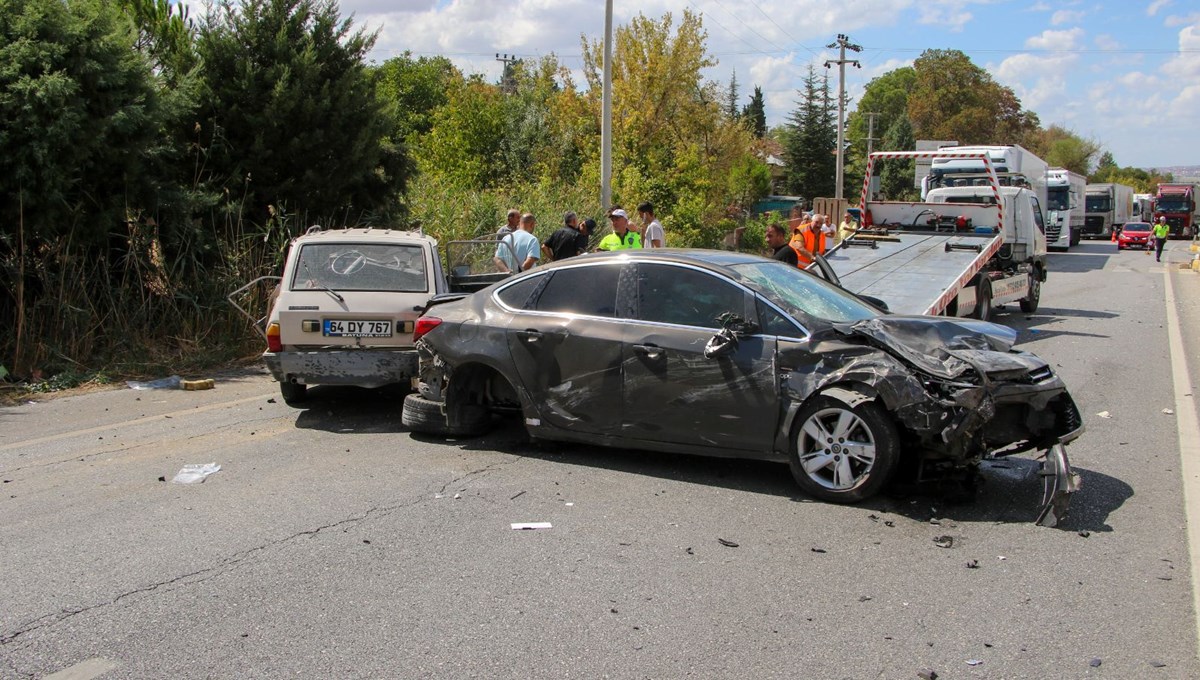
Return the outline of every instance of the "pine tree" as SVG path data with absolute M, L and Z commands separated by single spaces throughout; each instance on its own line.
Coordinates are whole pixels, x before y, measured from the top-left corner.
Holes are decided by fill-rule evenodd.
M 739 118 L 739 111 L 737 107 L 738 95 L 739 90 L 736 71 L 733 71 L 730 82 L 727 97 L 726 111 L 729 118 L 735 120 Z
M 831 96 L 828 75 L 818 76 L 810 65 L 798 107 L 788 119 L 788 134 L 785 142 L 784 155 L 788 166 L 787 181 L 789 192 L 810 197 L 823 196 L 833 196 L 835 189 L 836 158 L 834 152 L 836 141 L 836 106 Z
M 765 106 L 763 94 L 760 87 L 756 86 L 750 102 L 742 111 L 742 118 L 748 121 L 749 126 L 756 138 L 761 139 L 765 137 L 767 130 L 765 114 Z

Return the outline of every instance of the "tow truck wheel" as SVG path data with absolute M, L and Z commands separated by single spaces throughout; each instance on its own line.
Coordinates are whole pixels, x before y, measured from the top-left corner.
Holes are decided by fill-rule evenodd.
M 281 395 L 285 402 L 290 405 L 304 401 L 307 396 L 307 384 L 288 382 L 282 382 L 280 385 Z
M 1040 301 L 1040 292 L 1041 282 L 1037 270 L 1030 274 L 1031 279 L 1028 296 L 1019 301 L 1021 312 L 1030 313 L 1036 312 Z
M 990 280 L 984 279 L 979 282 L 978 286 L 976 307 L 972 316 L 977 319 L 984 321 L 989 321 L 992 317 L 992 293 Z
M 853 407 L 826 396 L 817 396 L 810 400 L 797 415 L 794 439 L 789 455 L 790 469 L 795 480 L 806 493 L 821 500 L 839 503 L 854 503 L 873 496 L 881 490 L 894 472 L 899 456 L 898 437 L 895 427 L 882 406 L 873 402 L 866 402 Z

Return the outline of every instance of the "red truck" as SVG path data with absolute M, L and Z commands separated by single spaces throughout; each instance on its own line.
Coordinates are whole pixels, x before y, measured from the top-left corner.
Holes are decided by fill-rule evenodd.
M 1189 183 L 1158 184 L 1155 206 L 1154 215 L 1156 223 L 1159 217 L 1165 216 L 1170 227 L 1170 237 L 1191 238 L 1196 232 L 1197 221 L 1200 217 L 1197 213 L 1196 190 L 1198 185 Z

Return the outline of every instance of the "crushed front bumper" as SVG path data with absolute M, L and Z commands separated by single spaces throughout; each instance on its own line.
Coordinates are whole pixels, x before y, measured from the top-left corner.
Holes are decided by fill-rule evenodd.
M 1042 526 L 1055 527 L 1066 515 L 1072 494 L 1081 488 L 1081 481 L 1079 476 L 1071 467 L 1063 444 L 1056 444 L 1047 451 L 1045 461 L 1039 474 L 1043 478 L 1044 490 L 1043 497 L 1036 523 Z
M 373 388 L 396 383 L 407 383 L 418 374 L 418 355 L 415 349 L 354 349 L 350 350 L 326 350 L 267 352 L 263 354 L 264 361 L 275 379 L 280 382 L 292 382 L 310 385 L 343 385 Z

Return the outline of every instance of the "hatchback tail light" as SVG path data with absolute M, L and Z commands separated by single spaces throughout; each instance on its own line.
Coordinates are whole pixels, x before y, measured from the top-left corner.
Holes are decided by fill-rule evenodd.
M 280 352 L 283 348 L 280 335 L 280 325 L 276 322 L 272 322 L 267 326 L 266 335 L 268 351 L 273 352 Z
M 442 323 L 442 319 L 434 317 L 421 317 L 416 320 L 415 327 L 412 338 L 414 342 L 419 339 Z

